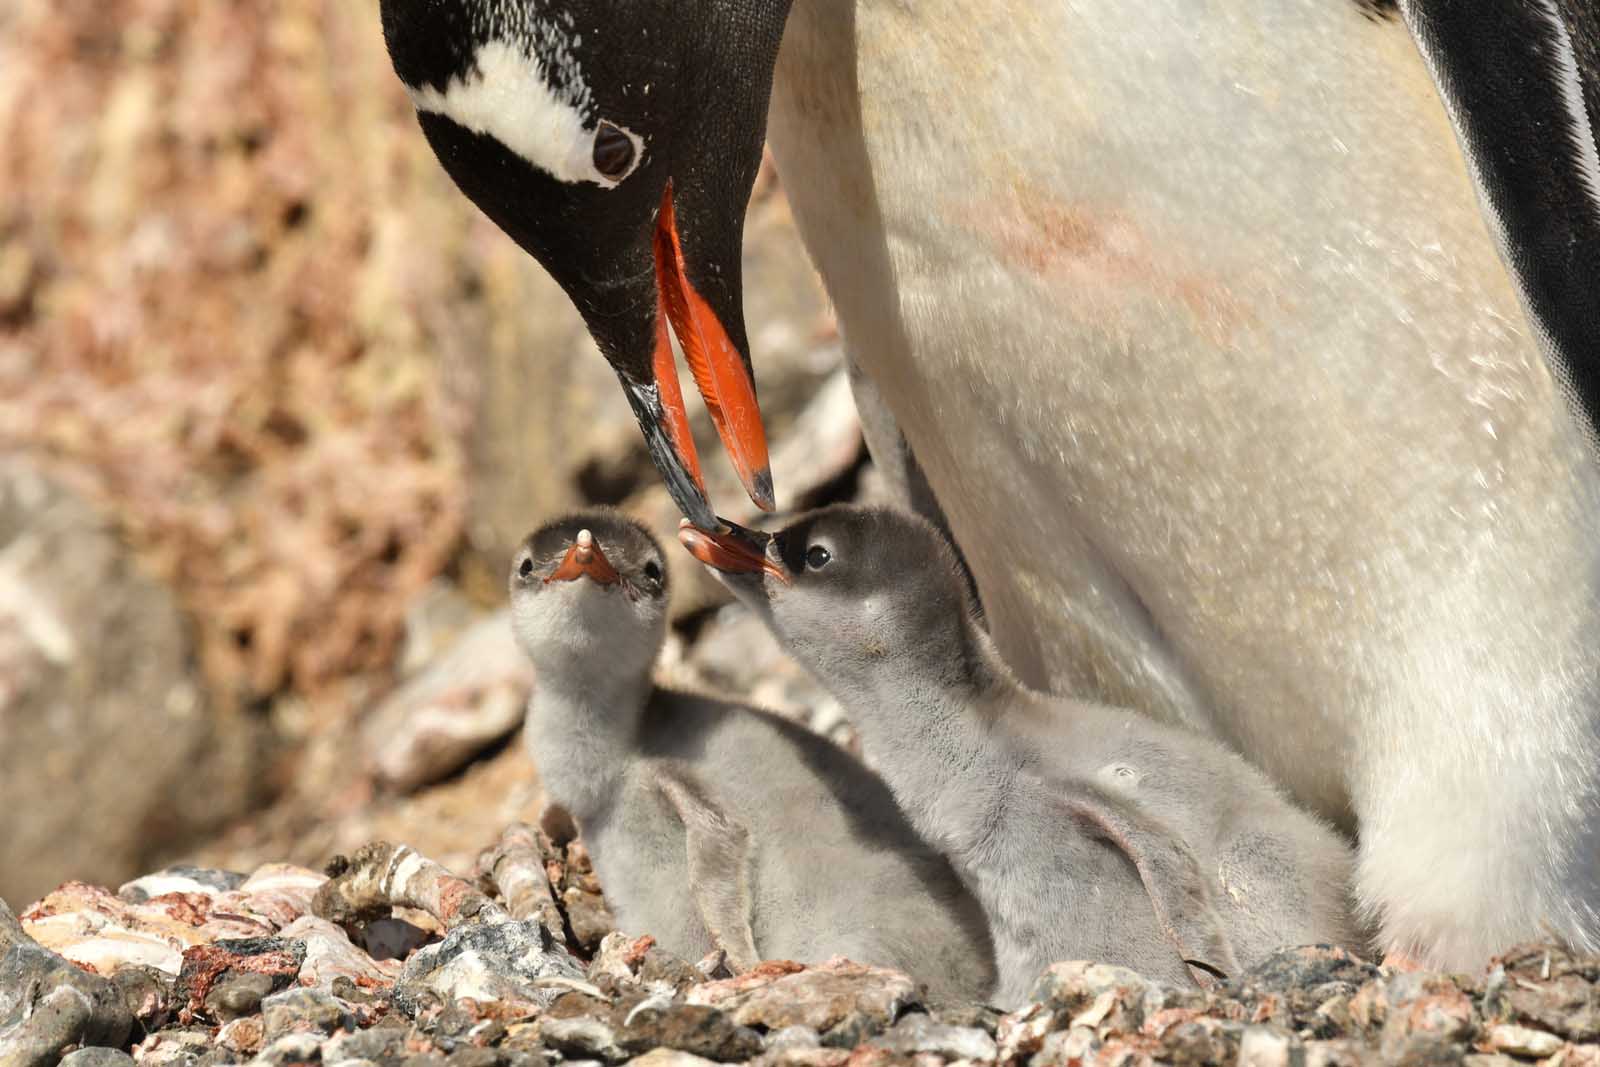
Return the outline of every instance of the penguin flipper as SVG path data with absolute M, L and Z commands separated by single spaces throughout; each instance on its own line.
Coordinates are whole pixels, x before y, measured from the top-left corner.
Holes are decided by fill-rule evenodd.
M 1469 165 L 1485 216 L 1555 377 L 1577 409 L 1592 443 L 1600 438 L 1600 174 L 1600 7 L 1582 0 L 1400 0 L 1403 15 L 1429 67 Z
M 658 787 L 685 826 L 689 883 L 700 917 L 716 946 L 725 953 L 728 965 L 736 974 L 748 971 L 760 962 L 751 927 L 752 904 L 749 889 L 750 850 L 748 829 L 717 806 L 693 778 L 679 768 L 662 767 L 657 778 Z
M 1144 885 L 1157 920 L 1203 987 L 1212 987 L 1214 978 L 1238 974 L 1238 962 L 1213 902 L 1198 860 L 1185 842 L 1172 829 L 1123 802 L 1092 788 L 1075 786 L 1061 796 L 1070 817 L 1091 834 L 1109 842 L 1125 854 L 1134 865 Z

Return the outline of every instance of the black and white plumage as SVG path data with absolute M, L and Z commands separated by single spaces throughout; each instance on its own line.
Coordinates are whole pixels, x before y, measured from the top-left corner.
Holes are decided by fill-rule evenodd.
M 1358 0 L 1146 0 L 1137 15 L 1086 0 L 1028 4 L 973 0 L 804 0 L 746 3 L 607 4 L 599 0 L 458 0 L 455 4 L 604 18 L 627 39 L 587 83 L 613 100 L 671 78 L 675 104 L 621 123 L 645 141 L 644 163 L 612 191 L 555 195 L 524 155 L 423 118 L 457 181 L 569 287 L 635 402 L 655 455 L 684 512 L 704 525 L 710 510 L 638 368 L 659 368 L 661 307 L 730 269 L 766 110 L 770 144 L 799 228 L 835 304 L 851 357 L 886 410 L 870 446 L 909 449 L 974 575 L 997 648 L 1027 684 L 1131 706 L 1223 739 L 1318 812 L 1360 835 L 1356 890 L 1390 948 L 1439 966 L 1476 967 L 1496 948 L 1551 931 L 1584 948 L 1600 948 L 1600 489 L 1591 422 L 1565 400 L 1563 382 L 1593 407 L 1583 283 L 1593 252 L 1581 210 L 1584 170 L 1537 161 L 1586 159 L 1560 51 L 1545 51 L 1509 96 L 1545 110 L 1536 122 L 1463 89 L 1528 54 L 1516 38 L 1471 30 L 1482 4 L 1405 4 L 1406 22 Z M 723 322 L 723 374 L 702 376 L 743 406 L 721 425 L 756 487 L 754 397 L 731 373 L 747 356 L 737 286 L 706 283 L 702 316 L 679 314 L 691 336 Z M 1594 18 L 1577 4 L 1489 6 L 1495 20 L 1558 12 L 1587 99 Z M 390 47 L 403 55 L 451 0 L 384 0 Z M 648 292 L 650 205 L 697 160 L 713 175 L 654 222 L 658 295 Z M 1549 25 L 1531 40 L 1542 49 L 1562 35 Z
M 657 465 L 680 507 L 705 522 L 712 518 L 666 331 L 669 318 L 732 461 L 752 499 L 770 509 L 772 486 L 743 317 L 740 245 L 745 205 L 759 162 L 770 77 L 783 16 L 780 6 L 634 0 L 623 15 L 606 3 L 565 4 L 528 0 L 392 0 L 382 5 L 383 28 L 396 72 L 412 97 L 424 132 L 446 170 L 483 211 L 548 269 L 571 297 L 627 394 Z
M 1560 381 L 1592 428 L 1600 425 L 1600 137 L 1600 7 L 1582 0 L 1404 0 L 1404 14 L 1434 74 L 1511 274 Z

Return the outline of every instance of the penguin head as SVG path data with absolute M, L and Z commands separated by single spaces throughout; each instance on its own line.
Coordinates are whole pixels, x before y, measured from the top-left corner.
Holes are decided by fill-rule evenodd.
M 597 510 L 562 517 L 545 524 L 528 536 L 514 556 L 509 577 L 512 623 L 516 639 L 541 672 L 572 669 L 648 673 L 663 640 L 667 621 L 668 579 L 662 548 L 642 525 L 617 513 Z
M 412 98 L 424 133 L 448 174 L 486 214 L 546 268 L 573 301 L 628 396 L 654 460 L 682 512 L 707 526 L 715 522 L 690 431 L 668 333 L 670 323 L 735 469 L 755 503 L 770 510 L 773 496 L 765 433 L 756 397 L 742 304 L 741 243 L 746 206 L 760 158 L 774 66 L 788 0 L 732 4 L 708 0 L 381 0 L 383 28 L 394 68 Z
M 961 645 L 962 630 L 973 609 L 956 555 L 940 533 L 922 518 L 894 509 L 839 505 L 809 513 L 771 536 L 726 523 L 713 534 L 683 523 L 678 536 L 688 551 L 711 569 L 736 596 L 762 614 L 782 642 L 813 670 L 850 672 L 890 657 L 926 657 Z

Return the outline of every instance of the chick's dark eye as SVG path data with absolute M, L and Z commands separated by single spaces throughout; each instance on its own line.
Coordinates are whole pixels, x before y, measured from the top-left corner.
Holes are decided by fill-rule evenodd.
M 627 174 L 634 161 L 635 149 L 633 142 L 623 131 L 610 123 L 602 122 L 596 134 L 593 147 L 593 164 L 602 176 L 618 181 Z
M 518 572 L 519 576 L 525 579 L 531 576 L 534 570 L 534 565 L 531 558 L 524 558 L 521 562 L 518 568 Z
M 653 582 L 660 583 L 662 572 L 660 565 L 653 560 L 646 562 L 643 568 L 643 573 L 646 578 Z
M 832 558 L 829 550 L 821 545 L 813 545 L 807 551 L 805 558 L 806 565 L 809 570 L 819 570 L 828 565 Z

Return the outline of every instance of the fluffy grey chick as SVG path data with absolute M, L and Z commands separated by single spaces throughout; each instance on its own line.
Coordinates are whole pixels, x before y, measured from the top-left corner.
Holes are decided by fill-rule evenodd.
M 882 781 L 851 755 L 798 726 L 748 707 L 653 687 L 650 671 L 666 634 L 667 572 L 660 547 L 644 528 L 615 513 L 598 512 L 558 519 L 529 536 L 513 559 L 510 590 L 514 635 L 537 669 L 524 736 L 551 800 L 570 810 L 581 829 L 610 905 L 624 930 L 653 934 L 664 948 L 690 960 L 721 947 L 736 971 L 773 957 L 818 962 L 834 955 L 905 970 L 941 997 L 982 998 L 994 987 L 993 953 L 981 910 L 944 859 L 920 840 Z
M 1155 723 L 1134 712 L 1032 692 L 1018 683 L 972 618 L 965 584 L 944 538 L 923 520 L 894 510 L 835 507 L 810 514 L 772 536 L 733 527 L 711 535 L 684 523 L 679 540 L 765 618 L 782 644 L 830 688 L 851 716 L 871 757 L 920 833 L 952 860 L 986 910 L 996 948 L 1000 1002 L 1014 1007 L 1046 965 L 1080 957 L 1128 965 L 1154 978 L 1187 983 L 1252 965 L 1277 947 L 1322 942 L 1362 945 L 1350 908 L 1351 850 L 1332 830 L 1287 801 L 1258 770 L 1210 739 Z

